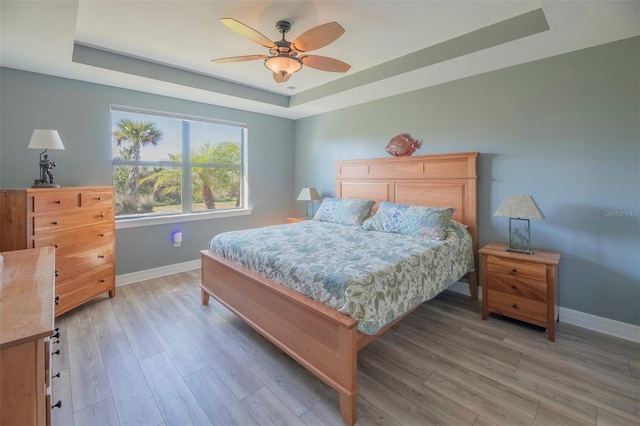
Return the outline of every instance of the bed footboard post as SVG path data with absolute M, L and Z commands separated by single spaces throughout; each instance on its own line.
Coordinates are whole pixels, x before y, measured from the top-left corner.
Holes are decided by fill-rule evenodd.
M 340 360 L 341 366 L 340 370 L 341 374 L 341 383 L 344 390 L 338 390 L 339 394 L 340 408 L 342 418 L 344 423 L 348 426 L 352 426 L 355 422 L 357 418 L 357 397 L 358 393 L 357 376 L 357 342 L 358 338 L 356 326 L 349 328 L 341 328 L 339 332 L 339 350 L 341 354 Z

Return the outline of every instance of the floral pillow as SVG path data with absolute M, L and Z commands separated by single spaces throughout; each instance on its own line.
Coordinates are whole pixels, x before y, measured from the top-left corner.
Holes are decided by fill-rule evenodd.
M 453 208 L 442 208 L 406 205 L 387 202 L 382 202 L 380 205 L 376 214 L 364 223 L 363 229 L 402 234 L 421 237 L 434 240 L 445 240 L 454 210 Z
M 329 222 L 346 225 L 362 225 L 362 223 L 369 215 L 375 203 L 373 200 L 349 199 L 325 198 L 315 215 L 313 220 Z

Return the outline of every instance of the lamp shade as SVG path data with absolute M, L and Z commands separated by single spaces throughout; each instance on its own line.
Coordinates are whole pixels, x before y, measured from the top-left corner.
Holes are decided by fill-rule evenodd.
M 315 188 L 303 188 L 299 194 L 297 200 L 302 201 L 306 201 L 319 200 L 320 198 L 319 194 Z
M 284 55 L 280 55 L 265 59 L 265 66 L 273 72 L 281 75 L 292 74 L 298 71 L 302 68 L 302 63 L 298 60 L 294 58 Z
M 65 149 L 61 139 L 57 131 L 55 130 L 51 130 L 35 129 L 32 134 L 28 147 L 32 149 L 59 149 L 63 150 Z
M 540 209 L 531 195 L 508 195 L 503 201 L 494 214 L 494 216 L 499 216 L 524 219 L 544 219 L 545 217 L 543 213 Z

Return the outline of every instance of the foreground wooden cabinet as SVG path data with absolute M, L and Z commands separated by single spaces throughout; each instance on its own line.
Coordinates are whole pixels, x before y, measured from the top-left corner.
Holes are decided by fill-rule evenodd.
M 115 251 L 114 192 L 113 186 L 99 187 L 43 188 L 0 190 L 0 251 L 4 251 L 53 246 L 56 250 L 56 295 L 59 299 L 55 311 L 56 316 L 66 312 L 98 295 L 108 291 L 111 297 L 115 297 Z
M 0 253 L 4 264 L 0 273 L 0 425 L 50 425 L 51 400 L 50 341 L 54 326 L 54 247 Z

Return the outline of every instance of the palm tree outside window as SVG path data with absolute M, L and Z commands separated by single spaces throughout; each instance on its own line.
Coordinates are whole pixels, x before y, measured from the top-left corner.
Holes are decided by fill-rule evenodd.
M 246 125 L 180 115 L 158 113 L 123 107 L 111 107 L 112 167 L 113 184 L 116 189 L 116 215 L 121 218 L 178 214 L 243 208 L 244 180 L 244 154 L 247 130 Z

